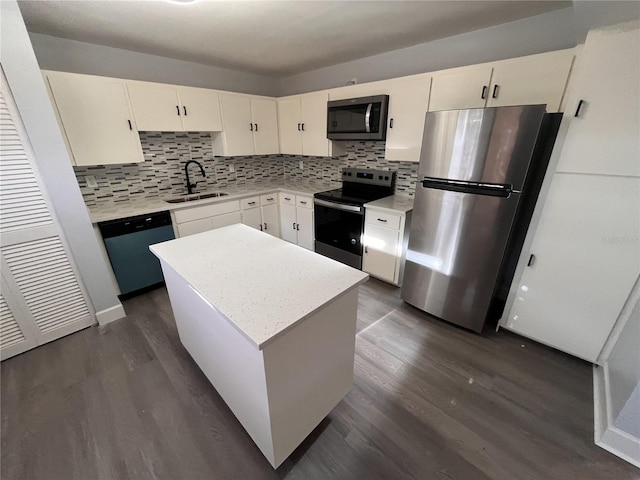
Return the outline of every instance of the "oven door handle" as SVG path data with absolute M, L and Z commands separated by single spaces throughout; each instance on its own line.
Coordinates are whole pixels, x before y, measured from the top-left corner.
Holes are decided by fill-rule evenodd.
M 324 206 L 330 208 L 357 213 L 363 216 L 363 207 L 355 205 L 347 205 L 339 203 L 327 201 L 319 199 L 314 199 L 314 204 L 317 205 Z

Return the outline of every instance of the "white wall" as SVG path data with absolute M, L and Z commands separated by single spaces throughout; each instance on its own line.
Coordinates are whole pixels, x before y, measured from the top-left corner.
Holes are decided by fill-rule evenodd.
M 110 279 L 92 227 L 88 212 L 83 201 L 60 130 L 51 104 L 16 0 L 1 0 L 0 5 L 0 60 L 35 154 L 37 166 L 51 199 L 80 274 L 97 313 L 113 309 L 122 308 Z
M 277 95 L 278 83 L 274 78 L 158 56 L 33 33 L 29 33 L 38 62 L 43 69 L 164 83 L 225 90 L 238 92 L 273 96 Z
M 588 30 L 629 20 L 640 17 L 640 2 L 578 1 L 571 7 L 508 23 L 434 41 L 312 71 L 283 78 L 279 81 L 279 95 L 282 96 L 343 86 L 354 77 L 361 83 L 493 61 L 574 47 L 585 40 Z

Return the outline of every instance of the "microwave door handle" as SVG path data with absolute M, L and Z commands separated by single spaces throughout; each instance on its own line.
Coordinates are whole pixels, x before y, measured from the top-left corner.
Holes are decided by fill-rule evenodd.
M 371 129 L 370 124 L 370 120 L 372 107 L 373 103 L 369 103 L 367 107 L 366 113 L 365 116 L 365 129 L 366 133 L 370 133 Z

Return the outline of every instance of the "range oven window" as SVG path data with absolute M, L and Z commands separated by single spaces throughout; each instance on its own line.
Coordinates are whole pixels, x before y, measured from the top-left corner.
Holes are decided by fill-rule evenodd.
M 315 236 L 317 241 L 340 249 L 356 255 L 362 255 L 362 250 L 361 237 L 363 233 L 364 215 L 355 212 L 351 212 L 316 204 L 314 208 Z

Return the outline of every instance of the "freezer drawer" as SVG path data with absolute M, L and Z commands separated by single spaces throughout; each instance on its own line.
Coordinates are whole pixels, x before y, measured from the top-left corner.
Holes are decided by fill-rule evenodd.
M 437 317 L 479 332 L 484 323 L 519 200 L 519 195 L 513 193 L 506 197 L 476 194 L 421 187 L 417 187 L 401 297 L 409 303 Z

